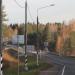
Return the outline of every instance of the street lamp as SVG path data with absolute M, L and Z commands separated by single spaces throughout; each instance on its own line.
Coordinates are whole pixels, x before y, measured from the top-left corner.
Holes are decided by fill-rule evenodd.
M 37 11 L 37 49 L 36 47 L 37 55 L 37 67 L 39 65 L 38 60 L 38 56 L 39 44 L 39 32 L 38 34 L 39 30 L 38 32 L 39 25 L 38 27 L 39 23 L 38 12 L 38 11 L 45 8 L 50 7 L 55 5 L 56 4 L 52 4 L 42 7 L 38 8 Z

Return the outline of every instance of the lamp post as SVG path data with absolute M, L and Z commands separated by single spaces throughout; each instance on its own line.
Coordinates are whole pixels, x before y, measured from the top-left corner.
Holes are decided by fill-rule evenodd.
M 1 70 L 0 75 L 3 75 L 3 65 L 2 52 L 2 0 L 0 0 L 0 72 Z
M 37 55 L 37 65 L 38 67 L 39 63 L 38 59 L 39 61 L 38 57 L 39 53 L 38 55 L 39 45 L 39 32 L 38 34 L 39 30 L 39 14 L 38 16 L 39 10 L 49 7 L 54 6 L 56 4 L 51 4 L 43 7 L 38 8 L 37 11 L 37 49 L 36 47 Z

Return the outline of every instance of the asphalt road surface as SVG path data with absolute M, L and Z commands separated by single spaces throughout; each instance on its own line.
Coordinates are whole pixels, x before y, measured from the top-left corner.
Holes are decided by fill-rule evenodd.
M 42 59 L 48 63 L 52 63 L 51 62 L 55 64 L 58 64 L 58 67 L 57 68 L 59 72 L 56 74 L 53 75 L 75 75 L 75 59 L 74 58 L 70 58 L 62 56 L 57 55 L 53 53 L 49 52 L 49 53 L 44 54 L 46 55 L 42 55 Z M 65 65 L 65 69 L 64 67 Z M 59 66 L 59 70 L 58 68 Z

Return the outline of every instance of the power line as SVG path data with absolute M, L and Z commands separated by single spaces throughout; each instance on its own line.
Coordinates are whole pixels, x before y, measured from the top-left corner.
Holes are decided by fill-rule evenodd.
M 29 15 L 30 15 L 32 21 L 34 22 L 33 18 L 31 14 L 29 5 L 28 6 Z
M 30 16 L 32 21 L 34 22 L 34 21 L 31 14 L 30 9 L 28 4 L 28 8 L 29 14 Z M 21 8 L 26 8 L 22 6 L 16 1 L 16 0 L 14 0 L 17 5 Z
M 25 8 L 25 7 L 20 5 L 16 0 L 14 0 L 17 5 L 21 8 Z

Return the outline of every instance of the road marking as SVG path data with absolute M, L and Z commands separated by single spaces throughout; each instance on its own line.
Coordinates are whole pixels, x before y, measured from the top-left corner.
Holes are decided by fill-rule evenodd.
M 62 72 L 62 74 L 60 75 L 64 75 L 65 70 L 65 66 L 64 65 Z

